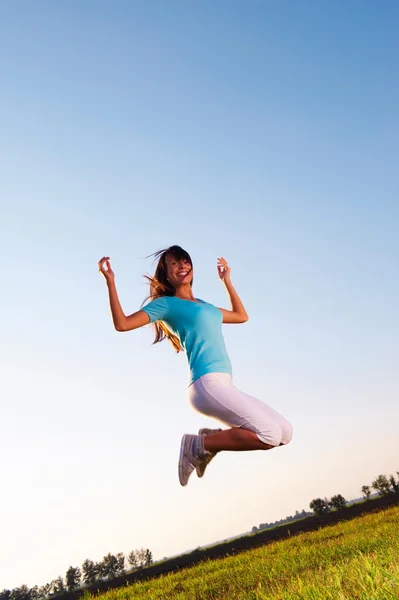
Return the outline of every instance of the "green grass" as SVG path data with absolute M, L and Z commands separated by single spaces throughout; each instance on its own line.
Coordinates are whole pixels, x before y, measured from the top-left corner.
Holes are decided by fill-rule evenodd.
M 102 596 L 101 600 L 171 599 L 188 600 L 390 600 L 399 600 L 399 506 L 373 514 L 370 514 L 313 532 L 301 534 L 291 538 L 220 560 L 203 562 L 192 568 L 151 580 L 110 591 Z

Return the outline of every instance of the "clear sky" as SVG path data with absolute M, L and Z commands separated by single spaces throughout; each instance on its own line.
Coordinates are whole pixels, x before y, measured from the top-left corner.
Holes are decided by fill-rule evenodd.
M 0 589 L 46 583 L 89 558 L 98 562 L 106 554 L 148 546 L 158 559 L 237 534 L 308 507 L 312 498 L 340 493 L 352 499 L 378 474 L 399 471 L 398 181 L 399 133 L 398 35 L 399 5 L 395 0 L 303 0 L 99 1 L 5 1 L 0 3 L 0 244 L 2 261 L 0 394 L 1 398 Z M 214 423 L 191 410 L 186 398 L 187 370 L 185 355 L 176 355 L 167 343 L 153 347 L 150 328 L 124 334 L 113 331 L 104 282 L 97 271 L 97 261 L 107 253 L 111 258 L 122 303 L 127 314 L 138 309 L 147 292 L 142 275 L 153 268 L 146 255 L 176 242 L 187 249 L 195 262 L 195 295 L 221 306 L 229 306 L 216 272 L 216 258 L 223 254 L 231 264 L 233 281 L 251 317 L 248 324 L 224 328 L 237 386 L 271 404 L 295 425 L 291 445 L 268 453 L 219 454 L 201 481 L 192 476 L 186 489 L 178 485 L 177 462 L 181 435 Z

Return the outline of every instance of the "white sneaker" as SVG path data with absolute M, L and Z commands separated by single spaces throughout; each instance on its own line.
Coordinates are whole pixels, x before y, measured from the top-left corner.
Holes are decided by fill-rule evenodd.
M 202 456 L 201 456 L 196 467 L 196 472 L 198 477 L 200 478 L 204 475 L 206 468 L 211 461 L 211 460 L 217 455 L 211 452 L 207 452 Z M 203 428 L 197 433 L 207 435 L 211 435 L 222 431 L 222 429 L 215 429 Z
M 197 454 L 197 443 L 198 436 L 194 435 L 186 434 L 182 437 L 181 443 L 178 470 L 180 484 L 183 486 L 187 485 L 190 475 L 196 467 L 200 460 L 199 456 Z

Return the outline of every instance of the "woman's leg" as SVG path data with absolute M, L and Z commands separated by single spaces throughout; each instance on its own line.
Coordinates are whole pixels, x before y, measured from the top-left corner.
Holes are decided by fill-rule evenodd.
M 292 427 L 286 419 L 271 407 L 257 399 L 238 390 L 232 383 L 230 375 L 226 374 L 213 373 L 202 377 L 193 384 L 189 390 L 189 398 L 194 409 L 201 413 L 219 420 L 231 428 L 227 430 L 210 435 L 205 438 L 205 449 L 210 452 L 218 452 L 223 450 L 236 451 L 267 449 L 287 444 L 292 439 Z
M 205 450 L 214 454 L 221 451 L 238 451 L 261 450 L 268 450 L 274 448 L 275 446 L 262 442 L 255 432 L 241 428 L 236 427 L 205 436 L 204 443 Z

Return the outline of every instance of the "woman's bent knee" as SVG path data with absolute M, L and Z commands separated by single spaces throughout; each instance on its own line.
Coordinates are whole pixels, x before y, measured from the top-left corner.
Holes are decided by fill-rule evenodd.
M 275 447 L 280 445 L 282 441 L 283 433 L 281 427 L 276 424 L 274 427 L 270 428 L 270 423 L 267 429 L 262 429 L 256 432 L 259 439 L 270 447 Z
M 270 446 L 277 447 L 281 445 L 286 445 L 292 440 L 293 434 L 293 428 L 291 424 L 287 420 L 283 424 L 279 423 L 276 423 L 271 427 L 269 422 L 265 428 L 261 428 L 256 432 L 259 439 L 266 444 Z
M 282 445 L 286 445 L 292 440 L 293 434 L 293 427 L 287 420 L 282 430 L 282 434 L 281 443 Z

